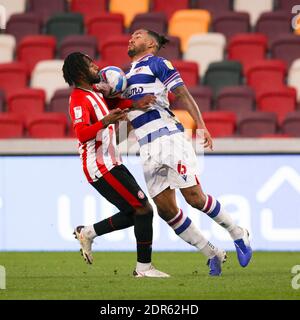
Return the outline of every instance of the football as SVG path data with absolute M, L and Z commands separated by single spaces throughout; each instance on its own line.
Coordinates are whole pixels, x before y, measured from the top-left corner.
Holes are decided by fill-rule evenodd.
M 107 66 L 99 71 L 99 76 L 100 74 L 101 81 L 108 83 L 112 89 L 111 90 L 109 97 L 115 97 L 122 93 L 126 88 L 127 86 L 127 81 L 126 76 L 123 70 L 115 66 Z

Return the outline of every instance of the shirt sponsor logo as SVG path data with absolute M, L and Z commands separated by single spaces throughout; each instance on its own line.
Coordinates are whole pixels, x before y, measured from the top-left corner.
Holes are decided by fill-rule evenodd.
M 75 119 L 80 119 L 82 116 L 82 107 L 80 106 L 76 106 L 75 108 L 74 106 L 74 111 Z
M 74 121 L 74 124 L 77 124 L 83 122 L 83 120 L 82 119 L 78 119 Z

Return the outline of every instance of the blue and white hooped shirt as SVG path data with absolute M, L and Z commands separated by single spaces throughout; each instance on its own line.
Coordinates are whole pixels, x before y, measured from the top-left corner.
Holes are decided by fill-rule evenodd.
M 126 73 L 127 81 L 127 88 L 123 94 L 124 98 L 136 100 L 148 94 L 152 94 L 156 96 L 157 100 L 154 106 L 146 110 L 133 110 L 128 113 L 128 117 L 134 129 L 138 140 L 141 146 L 152 141 L 161 136 L 166 135 L 170 135 L 175 133 L 184 131 L 183 127 L 174 116 L 169 108 L 168 91 L 172 91 L 178 87 L 184 84 L 178 71 L 172 66 L 171 62 L 163 58 L 149 54 L 132 63 L 131 69 Z

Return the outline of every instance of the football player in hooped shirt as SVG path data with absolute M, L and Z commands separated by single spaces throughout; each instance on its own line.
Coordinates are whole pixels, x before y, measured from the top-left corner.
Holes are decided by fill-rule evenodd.
M 156 56 L 160 48 L 169 41 L 166 38 L 150 30 L 141 29 L 134 32 L 129 40 L 128 53 L 132 60 L 131 69 L 126 73 L 128 87 L 122 96 L 135 100 L 139 99 L 151 93 L 155 95 L 157 99 L 153 106 L 146 110 L 130 110 L 127 116 L 130 121 L 140 145 L 140 154 L 142 161 L 147 188 L 157 207 L 159 215 L 172 227 L 178 236 L 188 243 L 195 246 L 208 258 L 209 274 L 213 276 L 221 275 L 221 265 L 226 259 L 226 253 L 211 244 L 177 205 L 175 193 L 175 189 L 179 189 L 187 202 L 195 208 L 203 212 L 221 226 L 227 230 L 234 241 L 240 265 L 244 267 L 249 263 L 252 255 L 248 231 L 235 223 L 229 214 L 225 212 L 218 200 L 212 196 L 204 193 L 200 185 L 198 176 L 197 159 L 192 146 L 186 139 L 183 132 L 184 128 L 169 109 L 168 91 L 172 91 L 179 103 L 183 108 L 188 110 L 197 125 L 197 129 L 202 129 L 204 136 L 204 147 L 212 148 L 212 140 L 203 120 L 197 105 L 184 84 L 179 73 L 167 59 Z
M 147 107 L 156 100 L 153 96 L 144 97 L 135 102 L 119 99 L 115 109 L 110 112 L 101 93 L 96 93 L 93 89 L 93 84 L 100 82 L 98 66 L 88 56 L 78 52 L 73 52 L 65 59 L 63 67 L 63 75 L 66 82 L 71 86 L 75 86 L 69 100 L 69 110 L 75 132 L 79 142 L 79 150 L 85 175 L 90 184 L 104 197 L 118 208 L 120 212 L 104 220 L 89 226 L 76 226 L 74 233 L 80 244 L 82 254 L 87 263 L 92 263 L 93 258 L 91 246 L 94 238 L 107 233 L 133 226 L 137 243 L 137 264 L 133 274 L 136 277 L 168 277 L 169 275 L 154 268 L 151 263 L 152 245 L 152 228 L 153 210 L 147 198 L 131 174 L 121 162 L 116 145 L 115 123 L 125 118 L 127 111 L 121 109 Z

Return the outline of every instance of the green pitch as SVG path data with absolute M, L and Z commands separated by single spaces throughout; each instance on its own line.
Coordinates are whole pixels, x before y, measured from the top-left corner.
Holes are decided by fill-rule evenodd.
M 170 274 L 172 278 L 162 279 L 136 279 L 131 276 L 135 263 L 135 253 L 103 252 L 95 252 L 94 257 L 95 262 L 92 266 L 86 265 L 78 252 L 33 252 L 17 253 L 6 252 L 0 254 L 0 264 L 6 268 L 6 290 L 0 290 L 0 299 L 103 299 L 107 300 L 114 299 L 118 300 L 127 299 L 131 300 L 148 299 L 156 299 L 160 300 L 169 299 L 269 299 L 300 299 L 300 289 L 296 290 L 291 287 L 292 276 L 291 270 L 294 265 L 300 264 L 300 252 L 255 252 L 253 259 L 247 268 L 241 268 L 238 263 L 234 252 L 229 253 L 228 261 L 224 264 L 222 277 L 208 277 L 208 269 L 205 263 L 205 258 L 196 252 L 185 253 L 181 252 L 153 253 L 153 264 L 159 269 Z

